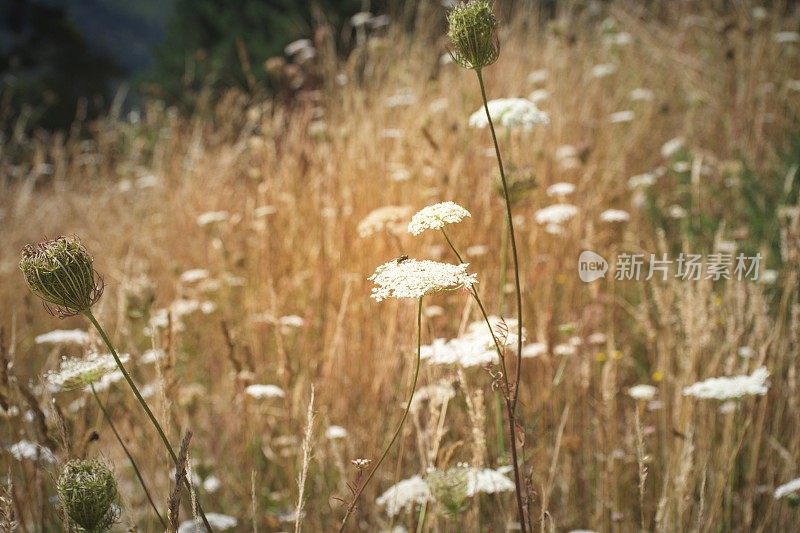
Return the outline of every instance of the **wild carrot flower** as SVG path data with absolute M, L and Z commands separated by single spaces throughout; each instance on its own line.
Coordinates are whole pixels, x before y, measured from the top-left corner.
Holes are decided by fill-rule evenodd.
M 245 393 L 252 397 L 257 399 L 272 398 L 281 398 L 285 397 L 285 392 L 279 386 L 268 384 L 254 384 L 247 387 L 246 386 Z
M 391 205 L 378 208 L 367 214 L 359 223 L 357 227 L 357 231 L 360 237 L 364 238 L 380 232 L 384 230 L 394 234 L 399 234 L 404 226 L 410 215 L 412 210 L 410 206 L 395 206 Z
M 56 457 L 50 449 L 34 442 L 26 440 L 22 440 L 8 447 L 9 453 L 16 459 L 20 461 L 24 460 L 41 461 L 52 463 L 56 463 Z
M 79 314 L 89 310 L 102 294 L 104 286 L 101 279 L 94 271 L 92 258 L 76 237 L 59 237 L 54 239 L 27 246 L 22 250 L 22 258 L 19 265 L 29 289 L 44 301 L 48 310 L 63 317 Z
M 474 468 L 470 469 L 469 474 L 469 481 L 467 491 L 467 496 L 473 496 L 479 493 L 486 493 L 490 494 L 500 492 L 507 492 L 515 490 L 514 482 L 505 475 L 512 467 L 502 467 L 497 469 L 486 468 L 482 469 Z
M 330 440 L 342 439 L 348 437 L 348 432 L 344 427 L 336 425 L 331 425 L 326 429 L 325 433 L 325 437 Z
M 656 387 L 646 384 L 639 384 L 629 388 L 628 393 L 630 397 L 636 400 L 644 400 L 648 401 L 654 399 L 656 395 L 657 391 Z
M 627 211 L 616 209 L 609 209 L 604 211 L 600 214 L 599 219 L 604 222 L 614 223 L 619 222 L 626 222 L 630 220 L 630 215 Z
M 69 519 L 88 532 L 97 533 L 107 531 L 118 520 L 120 512 L 115 504 L 117 499 L 117 481 L 111 469 L 102 461 L 94 459 L 90 460 L 83 460 L 73 459 L 66 463 L 58 479 L 56 487 L 61 504 Z
M 549 196 L 566 196 L 572 194 L 575 190 L 575 185 L 571 183 L 565 182 L 561 182 L 550 185 L 546 190 L 546 194 Z
M 800 477 L 779 486 L 775 489 L 774 494 L 774 498 L 777 499 L 783 498 L 791 495 L 796 497 L 798 492 L 800 489 Z
M 692 396 L 701 399 L 710 399 L 725 400 L 739 398 L 749 395 L 765 395 L 768 390 L 767 380 L 770 375 L 766 367 L 760 367 L 751 374 L 728 377 L 711 378 L 694 384 L 683 389 L 683 396 Z
M 471 215 L 466 209 L 451 201 L 431 205 L 426 207 L 414 214 L 408 226 L 408 232 L 414 235 L 418 235 L 428 229 L 435 230 L 440 229 L 449 224 L 458 223 Z
M 385 506 L 387 515 L 393 517 L 397 515 L 403 510 L 411 507 L 415 504 L 422 504 L 428 501 L 431 496 L 430 489 L 427 482 L 420 475 L 415 475 L 410 478 L 400 481 L 385 491 L 376 501 L 378 505 Z
M 222 531 L 234 528 L 238 525 L 238 521 L 235 517 L 219 513 L 210 512 L 205 514 L 210 526 L 217 531 Z M 195 520 L 186 520 L 179 525 L 178 533 L 194 533 L 197 531 L 207 531 L 202 525 L 198 530 Z
M 449 27 L 448 34 L 452 47 L 450 53 L 453 60 L 464 68 L 479 70 L 494 63 L 499 58 L 499 43 L 496 36 L 497 22 L 492 10 L 489 0 L 471 0 L 456 6 L 449 14 L 447 18 Z
M 574 217 L 578 213 L 578 209 L 576 206 L 569 204 L 555 204 L 550 206 L 537 210 L 534 216 L 535 220 L 538 224 L 561 224 Z
M 63 358 L 59 367 L 58 371 L 46 374 L 46 380 L 60 390 L 72 390 L 88 386 L 100 380 L 105 376 L 118 370 L 117 364 L 112 355 L 108 354 L 103 355 L 95 353 L 83 358 Z M 125 364 L 130 357 L 126 354 L 119 354 L 120 360 Z
M 405 259 L 407 260 L 392 260 L 378 267 L 373 275 L 367 278 L 377 286 L 372 289 L 371 297 L 379 302 L 387 298 L 409 298 L 418 299 L 430 294 L 445 290 L 454 290 L 462 287 L 469 288 L 478 281 L 476 275 L 467 273 L 468 264 L 461 264 L 457 265 L 425 260 Z
M 549 116 L 528 99 L 520 98 L 505 98 L 492 100 L 487 103 L 490 115 L 494 124 L 509 129 L 519 128 L 525 130 L 531 130 L 536 124 L 549 124 Z M 469 122 L 470 127 L 482 129 L 489 127 L 489 122 L 484 108 L 482 107 L 470 115 Z
M 77 329 L 69 330 L 63 330 L 59 329 L 38 335 L 33 339 L 36 344 L 74 344 L 85 345 L 89 343 L 91 338 L 87 331 Z
M 426 479 L 430 492 L 435 500 L 443 507 L 448 514 L 456 514 L 464 510 L 467 504 L 468 492 L 468 488 L 470 480 L 470 470 L 464 463 L 444 470 L 431 469 L 426 475 Z

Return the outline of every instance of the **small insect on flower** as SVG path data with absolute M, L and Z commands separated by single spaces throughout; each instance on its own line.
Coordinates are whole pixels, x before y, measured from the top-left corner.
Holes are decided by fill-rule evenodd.
M 65 513 L 70 520 L 88 532 L 99 533 L 108 531 L 119 518 L 120 510 L 116 503 L 118 494 L 117 489 L 117 482 L 114 474 L 105 462 L 96 459 L 84 460 L 74 459 L 67 462 L 58 479 L 56 487 L 60 501 Z
M 75 315 L 88 311 L 101 296 L 104 288 L 102 278 L 94 271 L 92 258 L 77 237 L 62 237 L 25 246 L 19 265 L 29 289 L 45 302 L 45 306 L 52 314 L 56 314 L 62 318 Z

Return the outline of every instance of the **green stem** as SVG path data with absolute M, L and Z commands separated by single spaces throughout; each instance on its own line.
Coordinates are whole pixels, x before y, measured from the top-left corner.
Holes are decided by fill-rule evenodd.
M 347 509 L 339 530 L 340 533 L 343 532 L 349 518 L 356 506 L 358 500 L 365 488 L 372 478 L 388 454 L 391 448 L 399 436 L 405 421 L 410 411 L 414 395 L 419 374 L 421 355 L 421 321 L 423 298 L 419 298 L 418 304 L 417 321 L 417 353 L 416 362 L 410 395 L 403 415 L 394 433 L 392 438 L 377 462 L 368 475 L 364 482 L 360 485 Z
M 131 464 L 148 500 L 160 522 L 163 528 L 167 529 L 167 525 L 160 513 L 149 491 L 142 475 L 135 460 L 122 439 L 114 424 L 110 415 L 101 401 L 96 391 L 93 383 L 90 384 L 91 391 L 103 415 L 119 443 L 123 449 Z
M 83 312 L 98 332 L 106 345 L 109 349 L 117 365 L 123 376 L 132 390 L 137 400 L 157 431 L 161 439 L 177 468 L 179 468 L 178 458 L 162 427 L 155 417 L 150 408 L 121 361 L 107 334 L 89 309 Z M 196 507 L 208 532 L 212 533 L 213 531 L 199 502 L 197 502 Z M 188 490 L 192 490 L 189 479 L 183 478 Z
M 519 519 L 522 531 L 526 531 L 524 506 L 522 499 L 522 488 L 517 457 L 516 442 L 515 414 L 519 393 L 519 386 L 521 374 L 522 352 L 522 331 L 523 319 L 519 261 L 514 228 L 510 196 L 496 133 L 489 109 L 483 77 L 480 69 L 475 70 L 479 83 L 485 111 L 490 128 L 501 178 L 503 188 L 506 210 L 506 215 L 513 259 L 515 279 L 517 320 L 518 324 L 517 355 L 517 363 L 515 381 L 513 389 L 509 391 L 510 397 L 509 422 L 510 426 L 512 457 L 514 469 Z

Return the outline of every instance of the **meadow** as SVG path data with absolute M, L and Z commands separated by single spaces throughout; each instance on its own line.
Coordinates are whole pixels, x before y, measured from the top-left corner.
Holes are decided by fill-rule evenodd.
M 347 531 L 514 531 L 519 523 L 505 402 L 508 379 L 520 374 L 515 429 L 527 529 L 534 531 L 794 531 L 800 521 L 800 431 L 799 426 L 800 129 L 800 12 L 790 5 L 698 2 L 564 2 L 549 19 L 525 5 L 497 9 L 499 59 L 482 70 L 488 99 L 525 98 L 548 116 L 534 125 L 497 123 L 498 144 L 505 164 L 519 256 L 524 336 L 521 357 L 517 360 L 514 270 L 497 160 L 476 74 L 451 60 L 444 7 L 424 2 L 383 24 L 359 26 L 357 46 L 344 58 L 335 53 L 330 31 L 315 34 L 315 57 L 251 68 L 277 68 L 300 87 L 288 100 L 231 91 L 213 99 L 201 94 L 191 115 L 153 100 L 131 114 L 113 107 L 108 116 L 61 133 L 28 132 L 22 122 L 8 125 L 0 146 L 0 430 L 2 487 L 0 529 L 28 532 L 74 530 L 60 511 L 55 483 L 66 460 L 99 457 L 111 465 L 119 487 L 117 530 L 163 531 L 130 463 L 90 390 L 56 388 L 48 377 L 64 358 L 109 352 L 101 336 L 83 316 L 53 317 L 28 289 L 18 264 L 24 245 L 64 235 L 79 237 L 103 278 L 104 292 L 92 308 L 176 450 L 187 431 L 193 432 L 185 459 L 192 488 L 175 496 L 175 466 L 119 373 L 109 373 L 95 383 L 96 393 L 138 465 L 160 514 L 177 501 L 181 532 L 195 531 L 192 501 L 217 514 L 215 531 L 335 531 L 403 416 L 413 381 L 419 338 L 422 361 L 408 418 L 383 463 L 352 508 Z M 493 321 L 491 335 L 468 287 L 427 294 L 420 300 L 371 298 L 375 268 L 421 259 L 460 264 L 441 231 L 408 232 L 413 214 L 428 206 L 450 200 L 469 211 L 445 233 L 478 282 L 473 286 Z M 733 260 L 729 277 L 690 279 L 650 272 L 652 254 L 677 260 L 681 253 Z M 578 256 L 588 249 L 610 262 L 605 277 L 586 283 L 579 276 Z M 618 276 L 623 256 L 645 254 L 639 280 Z M 760 257 L 759 272 L 739 280 L 734 269 L 738 255 Z M 501 365 L 488 336 L 503 345 Z M 698 385 L 708 378 L 742 377 Z

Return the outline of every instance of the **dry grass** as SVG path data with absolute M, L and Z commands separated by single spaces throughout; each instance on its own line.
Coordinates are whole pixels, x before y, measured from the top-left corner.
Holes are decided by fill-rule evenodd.
M 194 473 L 223 482 L 214 496 L 197 489 L 205 510 L 237 516 L 241 527 L 270 531 L 292 527 L 299 475 L 305 483 L 305 531 L 327 531 L 338 525 L 356 472 L 349 460 L 376 457 L 403 412 L 415 347 L 413 303 L 370 301 L 368 277 L 377 265 L 399 255 L 448 259 L 447 249 L 436 235 L 359 238 L 355 227 L 369 211 L 385 205 L 421 206 L 454 199 L 474 215 L 451 231 L 460 248 L 486 244 L 490 253 L 469 258 L 490 311 L 498 314 L 498 257 L 503 216 L 488 132 L 466 127 L 481 98 L 473 74 L 438 61 L 445 44 L 425 12 L 414 39 L 396 32 L 369 40 L 343 62 L 322 58 L 328 86 L 304 93 L 289 107 L 230 93 L 216 105 L 187 118 L 153 102 L 135 123 L 115 118 L 78 126 L 82 135 L 11 135 L 2 143 L 0 294 L 4 355 L 13 361 L 11 381 L 2 375 L 1 396 L 24 412 L 32 407 L 13 382 L 32 383 L 76 347 L 52 348 L 33 344 L 34 336 L 56 328 L 89 328 L 81 319 L 51 319 L 25 288 L 15 262 L 24 243 L 59 234 L 80 234 L 106 280 L 106 292 L 94 311 L 132 361 L 154 345 L 168 353 L 157 365 L 131 365 L 138 384 L 156 383 L 151 402 L 174 441 L 191 429 Z M 539 105 L 551 115 L 551 125 L 500 139 L 514 174 L 535 176 L 539 186 L 515 207 L 520 237 L 527 336 L 554 346 L 574 335 L 606 334 L 604 346 L 581 345 L 573 356 L 545 355 L 524 362 L 520 407 L 534 527 L 557 531 L 573 528 L 633 531 L 641 526 L 662 531 L 787 531 L 800 520 L 795 509 L 772 498 L 773 487 L 799 476 L 797 228 L 783 227 L 783 260 L 777 284 L 689 282 L 580 283 L 574 261 L 582 248 L 609 256 L 619 250 L 708 252 L 714 241 L 738 239 L 760 249 L 773 267 L 780 262 L 746 215 L 747 200 L 776 196 L 795 178 L 781 156 L 797 127 L 798 93 L 786 83 L 800 72 L 799 45 L 774 43 L 774 32 L 797 29 L 799 19 L 775 10 L 759 21 L 743 6 L 720 13 L 671 1 L 649 13 L 617 3 L 597 14 L 568 5 L 547 25 L 522 12 L 503 30 L 501 60 L 486 71 L 489 97 L 522 96 L 543 87 L 551 96 Z M 455 399 L 419 411 L 361 501 L 352 528 L 374 531 L 391 524 L 374 498 L 399 479 L 459 461 L 504 464 L 492 379 L 486 370 L 423 366 L 422 386 L 445 379 L 461 383 Z M 24 438 L 53 445 L 59 456 L 103 453 L 115 460 L 125 501 L 124 521 L 155 532 L 157 523 L 113 436 L 90 399 L 79 409 L 69 408 L 80 392 L 52 397 L 68 419 L 69 449 L 55 446 L 58 428 L 49 393 L 37 396 L 47 420 L 4 419 L 2 444 Z M 170 487 L 168 457 L 157 450 L 155 436 L 122 386 L 103 395 L 158 501 L 166 502 Z M 48 501 L 51 474 L 3 454 L 0 472 L 12 471 L 16 517 L 22 531 L 61 527 Z M 682 388 L 700 379 L 749 371 L 764 363 L 771 371 L 769 395 L 741 400 L 733 413 L 719 413 L 719 403 L 684 398 Z M 685 137 L 688 180 L 670 171 L 651 188 L 655 209 L 634 209 L 627 179 L 662 165 L 661 145 L 676 136 Z M 442 294 L 427 300 L 445 313 L 423 319 L 423 342 L 456 335 L 465 322 L 480 318 L 464 294 Z M 581 209 L 564 236 L 551 236 L 532 220 L 534 211 L 553 202 L 543 191 L 560 180 L 578 186 L 570 201 Z M 512 494 L 480 498 L 462 518 L 465 530 L 500 530 L 516 516 Z M 192 314 L 151 338 L 142 333 L 148 316 L 181 297 L 212 301 L 217 310 Z M 309 391 L 314 387 L 319 428 L 334 424 L 348 428 L 347 440 L 328 440 L 317 430 L 309 464 L 302 459 Z M 640 412 L 625 390 L 636 382 L 657 384 L 661 408 Z M 603 45 L 601 21 L 609 16 L 636 41 L 628 46 Z M 250 383 L 275 383 L 287 392 L 283 399 L 255 400 L 243 393 Z M 688 207 L 690 219 L 711 221 L 706 227 L 654 216 L 676 202 Z M 599 212 L 611 207 L 631 210 L 632 221 L 615 227 L 598 221 Z M 179 282 L 182 271 L 207 268 L 219 287 Z M 298 329 L 250 319 L 264 313 L 274 317 L 298 314 L 305 321 Z M 744 168 L 758 177 L 759 190 L 725 184 Z M 577 165 L 566 169 L 554 154 L 565 143 L 580 151 Z M 446 531 L 455 526 L 429 508 L 426 529 Z M 387 107 L 385 99 L 405 89 L 416 96 L 409 106 Z M 620 66 L 616 74 L 596 80 L 590 68 L 609 61 Z M 198 214 L 226 210 L 228 220 L 198 227 Z M 637 115 L 630 123 L 610 124 L 608 114 L 630 108 Z M 630 102 L 629 93 L 639 86 L 655 91 L 650 102 Z M 526 76 L 545 67 L 548 80 L 533 86 Z M 406 512 L 396 521 L 414 529 L 419 514 Z M 154 175 L 156 187 L 139 189 L 137 180 Z M 756 350 L 752 360 L 736 355 L 742 345 Z M 349 76 L 346 86 L 334 83 L 334 70 Z

